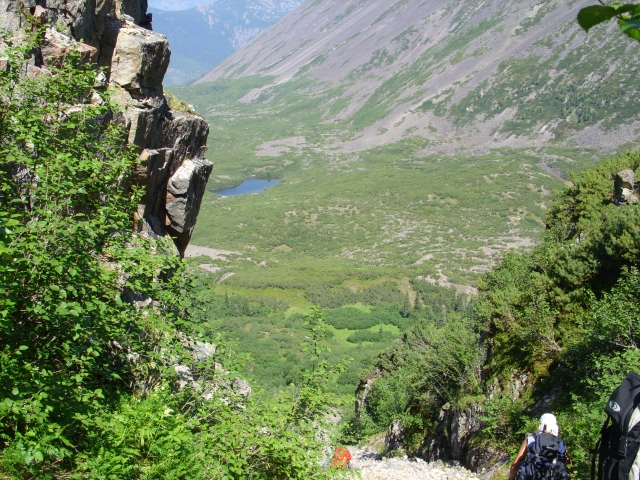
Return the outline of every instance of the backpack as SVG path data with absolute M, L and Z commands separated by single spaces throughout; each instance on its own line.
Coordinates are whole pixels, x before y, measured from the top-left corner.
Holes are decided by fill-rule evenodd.
M 601 435 L 593 451 L 591 475 L 591 479 L 606 480 L 638 480 L 640 476 L 640 456 L 638 455 L 640 448 L 640 375 L 631 372 L 617 389 L 612 394 L 605 408 L 607 417 L 601 431 Z
M 547 433 L 542 433 L 535 435 L 533 442 L 529 443 L 527 450 L 527 454 L 519 469 L 519 480 L 558 480 L 567 478 L 566 463 L 566 447 L 564 442 L 560 437 Z

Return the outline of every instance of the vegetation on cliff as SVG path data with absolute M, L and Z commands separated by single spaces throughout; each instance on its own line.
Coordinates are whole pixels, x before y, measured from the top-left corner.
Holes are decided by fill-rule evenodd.
M 236 355 L 221 341 L 213 344 L 201 339 L 204 304 L 192 278 L 177 259 L 173 245 L 166 239 L 155 240 L 134 234 L 132 223 L 142 193 L 128 184 L 138 157 L 125 143 L 116 108 L 103 88 L 96 88 L 96 70 L 71 53 L 47 74 L 25 75 L 33 45 L 17 47 L 6 46 L 7 65 L 0 73 L 0 397 L 0 478 L 263 478 L 320 478 L 331 474 L 321 469 L 323 438 L 317 434 L 334 399 L 327 391 L 327 380 L 341 371 L 322 360 L 324 328 L 320 315 L 312 315 L 305 349 L 311 359 L 297 382 L 267 404 L 252 398 L 246 384 L 235 375 Z

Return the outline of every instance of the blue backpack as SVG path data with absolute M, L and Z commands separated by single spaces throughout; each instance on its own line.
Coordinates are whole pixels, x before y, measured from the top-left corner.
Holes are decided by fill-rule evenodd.
M 526 457 L 520 466 L 518 480 L 558 480 L 568 478 L 566 467 L 567 460 L 565 443 L 562 439 L 554 435 L 546 433 L 541 433 L 536 435 L 534 441 L 528 445 Z

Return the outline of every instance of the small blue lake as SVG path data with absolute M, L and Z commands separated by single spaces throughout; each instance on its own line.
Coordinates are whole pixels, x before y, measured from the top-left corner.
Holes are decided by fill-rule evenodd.
M 213 192 L 220 196 L 235 196 L 239 195 L 260 193 L 268 188 L 276 185 L 281 180 L 277 179 L 270 180 L 255 178 L 249 178 L 244 180 L 242 184 L 232 188 L 217 190 Z

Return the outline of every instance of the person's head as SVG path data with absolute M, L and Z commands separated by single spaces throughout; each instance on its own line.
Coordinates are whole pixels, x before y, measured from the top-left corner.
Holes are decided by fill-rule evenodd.
M 557 436 L 559 435 L 559 429 L 556 418 L 553 414 L 546 413 L 541 416 L 538 430 L 541 432 L 545 432 Z

